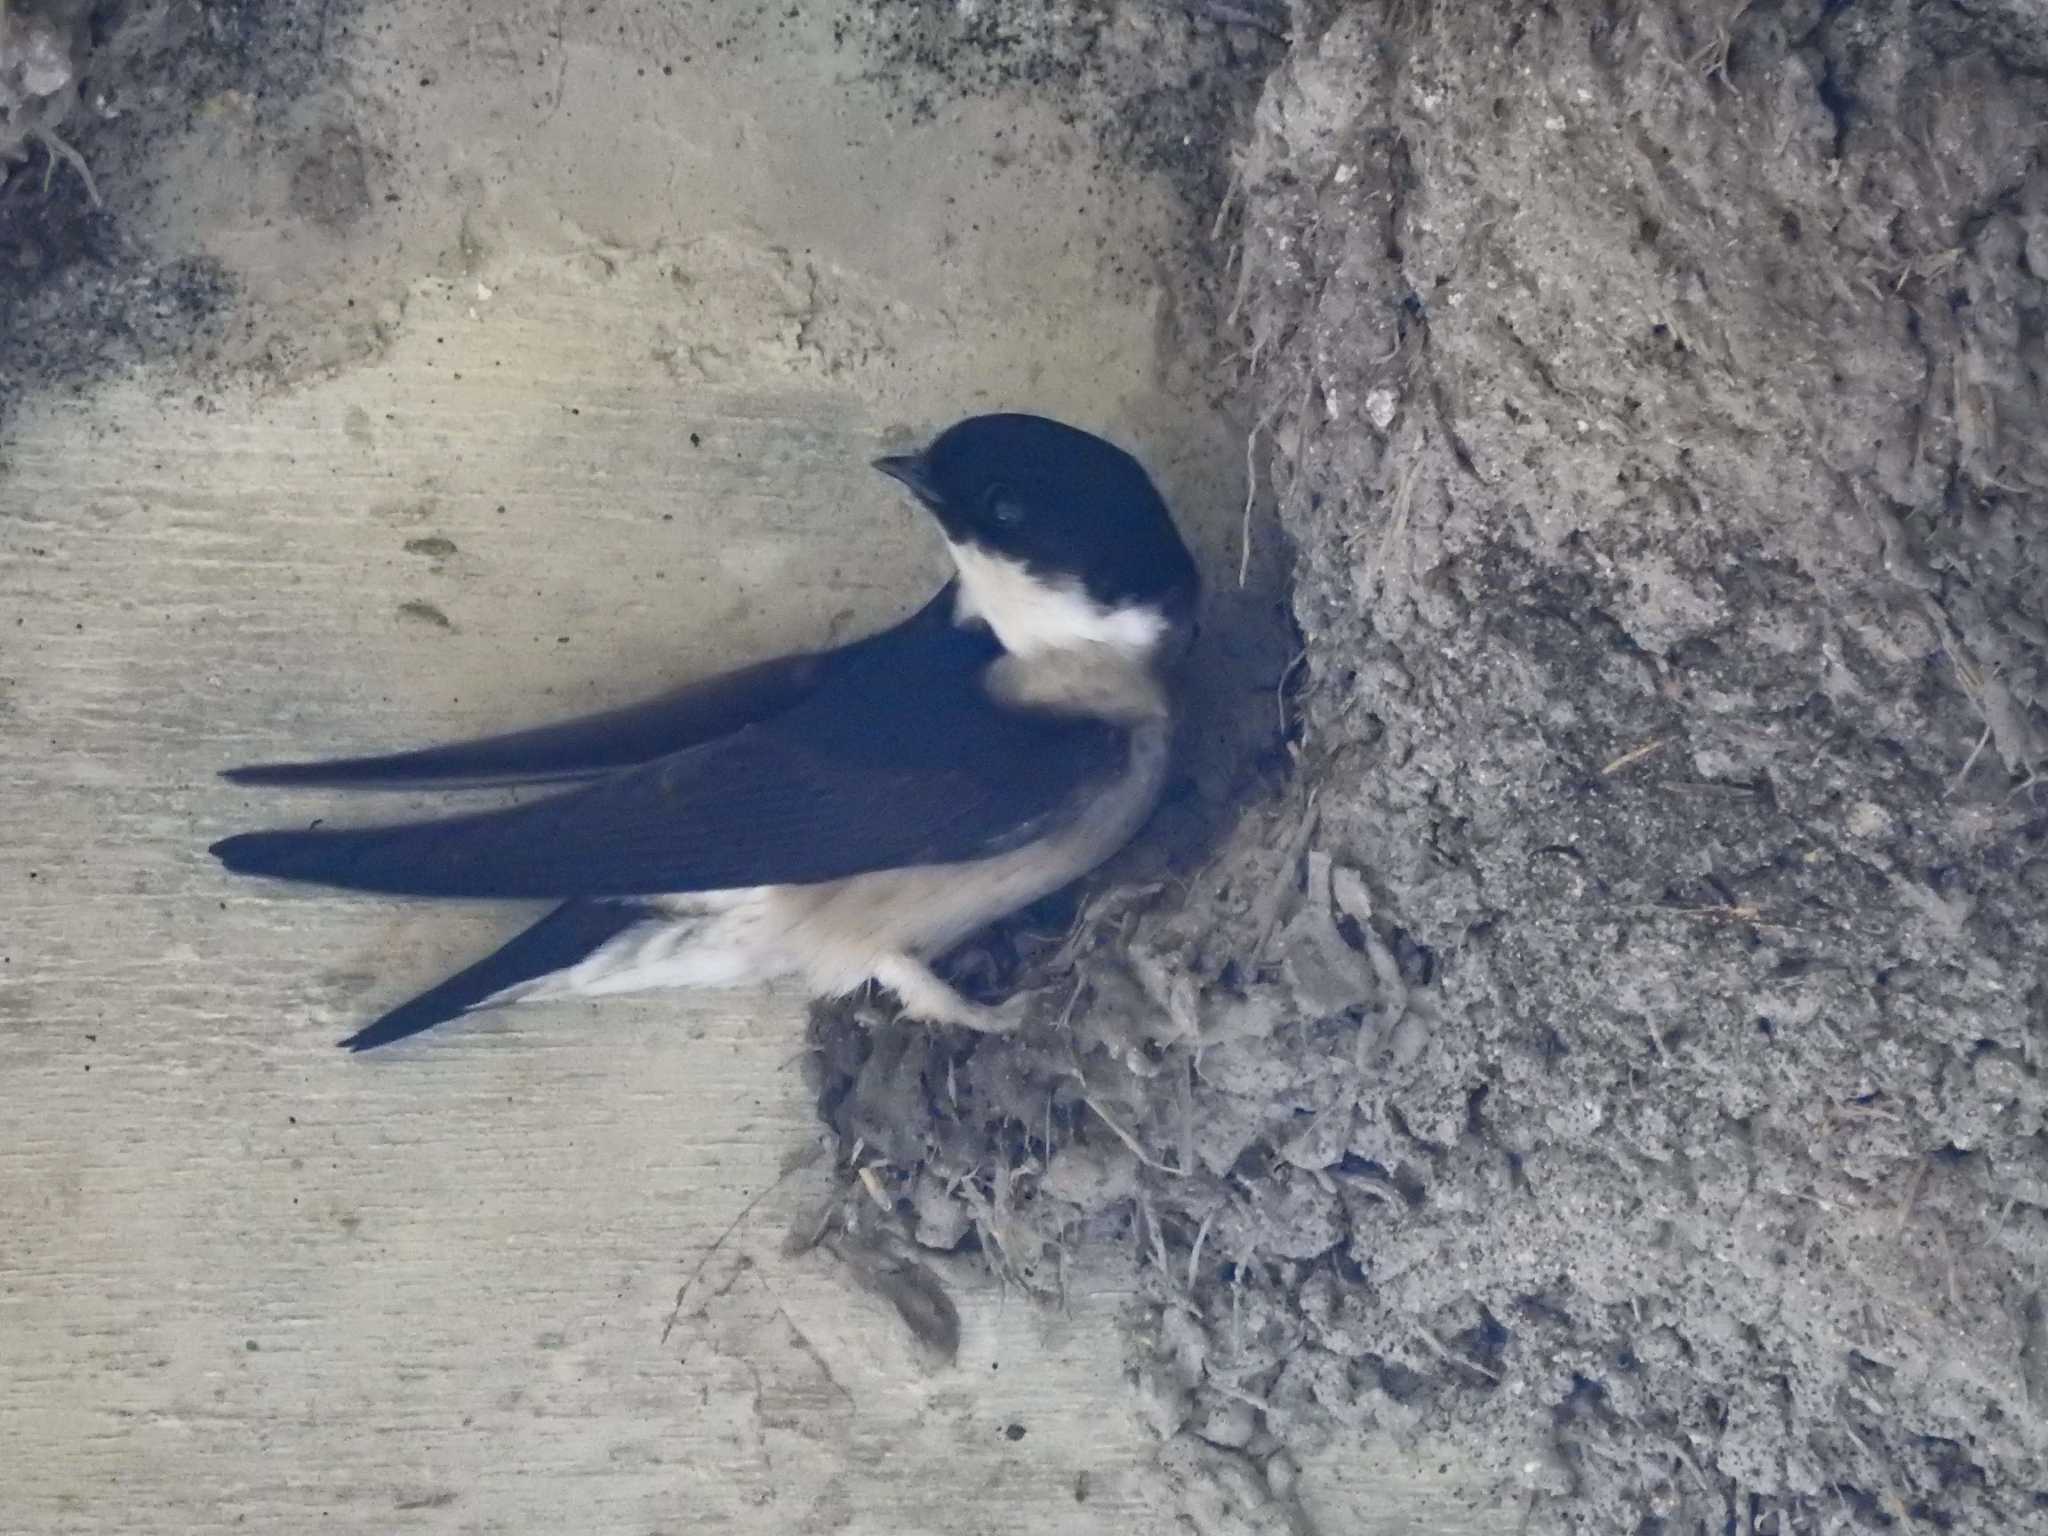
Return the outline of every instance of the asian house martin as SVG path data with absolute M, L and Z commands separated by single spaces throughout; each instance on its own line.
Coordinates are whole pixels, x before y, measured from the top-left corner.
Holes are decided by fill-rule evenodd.
M 554 900 L 555 909 L 488 957 L 393 1009 L 341 1043 L 357 1051 L 387 1044 L 468 1012 L 520 1002 L 669 988 L 746 985 L 792 975 L 821 998 L 877 982 L 921 1020 L 993 1031 L 1015 1026 L 1018 1006 L 972 1003 L 933 972 L 928 962 L 975 931 L 1081 877 L 1132 838 L 1162 792 L 1173 725 L 1168 673 L 1193 632 L 1198 570 L 1153 482 L 1134 458 L 1099 437 L 1039 416 L 1000 413 L 962 420 L 920 452 L 876 459 L 938 523 L 956 574 L 911 618 L 837 649 L 785 657 L 736 670 L 639 706 L 507 735 L 389 755 L 237 768 L 225 776 L 238 784 L 348 787 L 560 783 L 560 792 L 525 805 L 408 824 L 254 832 L 225 838 L 210 849 L 233 872 L 414 897 Z

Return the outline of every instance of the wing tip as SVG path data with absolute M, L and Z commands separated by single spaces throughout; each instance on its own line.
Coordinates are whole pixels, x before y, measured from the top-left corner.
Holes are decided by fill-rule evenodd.
M 239 765 L 220 771 L 219 777 L 229 783 L 246 786 L 276 786 L 342 784 L 371 776 L 377 766 L 375 761 L 347 759 L 321 762 L 294 762 Z
M 236 834 L 216 841 L 206 851 L 231 872 L 261 875 L 277 872 L 275 855 L 281 845 L 279 834 L 262 832 Z
M 231 870 L 239 867 L 237 861 L 250 834 L 236 834 L 215 841 L 208 846 L 207 852 Z
M 309 882 L 351 888 L 347 876 L 345 835 L 307 831 L 270 830 L 236 834 L 212 843 L 207 850 L 227 872 L 238 875 L 298 882 Z M 379 889 L 374 885 L 354 888 Z

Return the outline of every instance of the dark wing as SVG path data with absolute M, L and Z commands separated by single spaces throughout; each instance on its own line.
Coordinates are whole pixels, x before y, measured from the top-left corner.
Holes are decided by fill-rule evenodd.
M 452 897 L 544 898 L 621 896 L 823 881 L 883 868 L 986 857 L 1051 831 L 1125 762 L 1126 736 L 1111 724 L 998 709 L 983 691 L 982 673 L 999 652 L 985 630 L 956 628 L 936 606 L 841 661 L 811 695 L 783 713 L 738 732 L 531 805 L 439 821 L 351 830 L 276 831 L 231 837 L 212 849 L 231 870 L 386 893 Z
M 832 651 L 777 658 L 701 681 L 649 702 L 529 730 L 418 750 L 324 761 L 252 765 L 227 770 L 222 776 L 236 783 L 267 786 L 402 787 L 423 784 L 454 788 L 472 785 L 534 783 L 593 777 L 705 743 L 785 711 L 812 693 L 839 663 L 895 632 L 891 629 Z M 926 608 L 950 612 L 954 597 L 951 582 Z M 896 628 L 920 623 L 923 612 Z

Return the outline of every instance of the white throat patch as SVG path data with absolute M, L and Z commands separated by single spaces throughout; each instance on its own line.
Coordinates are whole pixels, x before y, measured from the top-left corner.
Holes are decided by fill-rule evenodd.
M 974 545 L 948 542 L 948 547 L 961 579 L 955 616 L 984 620 L 1007 651 L 1021 658 L 1089 646 L 1104 646 L 1134 660 L 1149 658 L 1170 628 L 1164 612 L 1141 603 L 1111 608 L 1098 603 L 1075 583 L 1049 582 L 1030 573 L 1024 565 Z

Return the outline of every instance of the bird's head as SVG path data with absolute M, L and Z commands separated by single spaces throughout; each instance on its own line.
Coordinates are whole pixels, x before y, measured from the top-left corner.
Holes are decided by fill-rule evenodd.
M 1018 413 L 971 417 L 947 429 L 924 452 L 878 458 L 874 466 L 902 483 L 939 522 L 960 575 L 961 613 L 985 621 L 1006 650 L 1020 656 L 1106 645 L 1137 660 L 1150 660 L 1181 641 L 1191 625 L 1200 582 L 1195 564 L 1153 482 L 1134 458 L 1101 438 L 1046 418 Z

